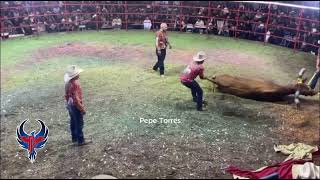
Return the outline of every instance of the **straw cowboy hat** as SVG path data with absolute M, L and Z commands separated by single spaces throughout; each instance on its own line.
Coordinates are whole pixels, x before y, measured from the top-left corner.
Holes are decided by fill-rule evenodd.
M 193 55 L 193 61 L 200 62 L 201 61 L 205 61 L 203 60 L 207 59 L 206 53 L 203 51 L 198 52 L 194 57 Z
M 304 163 L 304 164 L 300 170 L 298 177 L 298 178 L 303 179 L 319 179 L 320 177 L 320 170 L 318 165 L 317 167 L 314 163 L 308 162 Z
M 68 82 L 72 79 L 80 74 L 80 73 L 84 70 L 79 68 L 75 65 L 70 65 L 72 66 L 68 66 L 67 70 L 64 76 L 64 80 L 66 84 Z
M 102 175 L 98 175 L 91 178 L 92 179 L 116 179 L 118 178 L 108 175 L 100 174 Z

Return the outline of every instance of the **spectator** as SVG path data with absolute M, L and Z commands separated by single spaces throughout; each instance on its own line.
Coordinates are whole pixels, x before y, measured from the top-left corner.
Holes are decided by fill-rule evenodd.
M 111 27 L 110 21 L 106 19 L 108 18 L 104 17 L 102 19 L 102 27 L 100 28 L 105 29 L 109 29 L 107 28 Z
M 256 40 L 261 41 L 265 40 L 264 39 L 264 35 L 263 34 L 265 33 L 265 29 L 264 25 L 260 20 L 259 24 L 258 28 L 257 26 L 255 33 L 256 31 Z
M 199 9 L 198 15 L 200 16 L 204 16 L 205 7 L 204 9 L 203 7 Z
M 53 9 L 53 13 L 57 14 L 60 13 L 60 8 L 58 7 L 54 7 Z
M 246 31 L 247 30 L 245 24 L 246 23 L 241 22 L 238 28 L 240 30 L 242 30 L 238 33 L 236 34 L 239 34 L 240 38 L 247 39 L 248 37 L 248 33 L 244 31 Z
M 181 21 L 179 17 L 177 16 L 175 20 L 174 27 L 174 31 L 180 31 L 182 24 L 181 26 Z
M 254 17 L 254 21 L 259 22 L 257 21 L 261 21 L 263 17 L 261 12 L 262 11 L 258 10 L 256 15 Z
M 225 23 L 223 19 L 218 19 L 217 22 L 218 35 L 219 35 L 223 32 L 224 24 Z
M 181 28 L 183 32 L 187 32 L 186 31 L 187 26 L 184 20 L 184 17 L 181 21 Z
M 96 25 L 97 25 L 95 21 L 96 21 L 96 19 L 97 15 L 95 14 L 91 15 L 89 15 L 84 19 L 87 19 L 83 22 L 85 22 L 86 29 L 92 29 L 92 30 L 97 28 Z
M 198 33 L 202 34 L 204 29 L 206 29 L 205 25 L 204 24 L 203 20 L 199 19 L 198 19 L 194 26 L 194 31 L 196 32 L 200 32 Z
M 282 29 L 278 26 L 277 25 L 273 33 L 270 34 L 273 35 L 270 40 L 271 43 L 273 44 L 280 45 L 281 39 L 282 36 L 283 38 L 283 33 Z
M 230 37 L 234 37 L 236 32 L 236 26 L 234 22 L 232 23 L 230 23 L 229 28 L 229 35 Z
M 20 26 L 22 30 L 24 35 L 30 35 L 32 34 L 32 30 L 30 26 L 31 23 L 28 17 L 24 17 L 23 21 L 20 25 Z
M 48 11 L 45 15 L 45 22 L 44 20 L 45 27 L 47 32 L 50 33 L 56 31 L 57 31 L 58 28 L 55 22 L 55 20 L 52 16 L 48 16 L 48 13 L 51 13 L 49 12 Z
M 194 27 L 193 24 L 190 23 L 186 25 L 186 32 L 193 32 Z
M 174 20 L 174 29 L 177 30 L 202 32 L 202 21 L 197 21 L 196 16 L 206 16 L 208 12 L 213 18 L 207 23 L 207 29 L 208 33 L 230 36 L 239 35 L 239 37 L 254 40 L 264 41 L 293 48 L 295 38 L 298 39 L 297 47 L 304 51 L 308 52 L 317 53 L 319 34 L 319 25 L 313 21 L 293 19 L 300 16 L 305 19 L 318 20 L 319 12 L 306 9 L 299 15 L 298 9 L 289 7 L 273 5 L 270 6 L 270 12 L 276 16 L 269 16 L 268 26 L 266 23 L 266 14 L 269 10 L 267 5 L 247 3 L 221 2 L 212 2 L 212 7 L 212 12 L 205 8 L 209 3 L 197 2 L 185 2 L 184 5 L 191 6 L 200 8 L 182 8 L 182 14 L 188 18 L 184 21 L 184 17 Z M 30 34 L 34 31 L 44 29 L 48 32 L 54 32 L 87 28 L 91 29 L 122 26 L 121 19 L 119 18 L 114 19 L 108 15 L 123 13 L 125 9 L 122 5 L 116 6 L 100 5 L 90 1 L 85 3 L 81 2 L 77 5 L 64 4 L 64 1 L 54 2 L 41 1 L 32 3 L 33 7 L 30 2 L 6 2 L 1 2 L 2 9 L 1 12 L 1 32 L 5 33 L 15 34 L 19 33 Z M 129 23 L 138 22 L 141 28 L 141 22 L 145 22 L 142 15 L 146 13 L 158 12 L 164 15 L 156 15 L 152 19 L 154 20 L 151 25 L 143 25 L 145 29 L 153 28 L 159 26 L 161 21 L 169 21 L 171 14 L 174 18 L 179 13 L 179 8 L 174 6 L 181 3 L 172 1 L 173 7 L 160 7 L 152 6 L 160 3 L 165 4 L 170 2 L 142 2 L 140 6 L 128 6 L 127 11 L 134 14 L 125 15 L 124 18 L 129 19 Z M 62 13 L 64 9 L 72 14 L 71 16 Z M 241 12 L 245 10 L 254 11 L 257 13 Z M 236 17 L 239 17 L 239 23 L 235 24 Z M 297 33 L 298 28 L 304 32 Z M 240 9 L 239 14 L 234 10 Z M 93 18 L 94 12 L 98 14 Z M 265 32 L 269 33 L 263 38 Z M 31 13 L 36 11 L 36 16 Z M 265 29 L 264 25 L 271 28 Z M 28 20 L 23 18 L 29 16 Z M 243 32 L 236 31 L 236 29 L 241 30 Z M 117 1 L 117 5 L 122 3 Z M 281 38 L 286 38 L 283 42 Z M 282 26 L 286 28 L 279 28 Z M 112 2 L 106 2 L 107 4 Z
M 187 26 L 184 20 L 184 17 L 183 17 L 180 19 L 177 15 L 177 19 L 175 20 L 174 29 L 176 31 L 181 31 L 186 32 L 186 28 Z
M 144 29 L 146 30 L 150 30 L 152 25 L 151 20 L 147 17 L 146 17 L 143 23 L 144 25 Z
M 208 34 L 217 34 L 218 33 L 217 28 L 217 24 L 214 18 L 211 18 L 208 25 L 207 30 Z
M 121 19 L 118 17 L 116 17 L 116 18 L 112 20 L 112 27 L 115 29 L 121 29 L 122 23 Z
M 229 10 L 226 6 L 222 11 L 223 13 L 223 17 L 227 17 L 229 14 Z
M 269 35 L 271 35 L 271 31 L 269 29 L 266 34 L 265 41 L 263 42 L 268 43 L 271 36 Z
M 63 31 L 67 31 L 67 26 L 65 18 L 62 18 L 61 21 L 60 27 L 60 31 L 65 32 Z
M 5 30 L 4 31 L 5 33 L 14 34 L 15 33 L 14 28 L 13 30 L 14 24 L 13 25 L 12 21 L 9 20 L 7 16 L 4 16 L 4 21 L 3 22 Z

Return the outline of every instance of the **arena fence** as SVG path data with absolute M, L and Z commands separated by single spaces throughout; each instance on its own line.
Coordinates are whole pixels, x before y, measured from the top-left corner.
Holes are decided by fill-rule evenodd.
M 244 15 L 248 16 L 257 14 L 258 11 L 247 8 L 255 2 L 235 1 L 229 3 L 228 9 L 224 9 L 220 2 L 206 1 L 47 1 L 46 3 L 39 1 L 24 1 L 19 4 L 11 5 L 5 4 L 2 0 L 1 5 L 1 34 L 10 34 L 15 30 L 27 27 L 35 29 L 43 22 L 39 21 L 40 17 L 61 16 L 66 20 L 60 23 L 55 22 L 50 25 L 59 25 L 70 26 L 76 23 L 80 26 L 81 22 L 68 21 L 69 16 L 88 16 L 92 25 L 92 29 L 98 30 L 108 28 L 103 26 L 107 19 L 111 19 L 117 16 L 122 20 L 122 28 L 127 30 L 131 27 L 142 26 L 143 19 L 148 16 L 150 19 L 154 28 L 158 28 L 161 22 L 167 22 L 169 29 L 183 30 L 181 23 L 182 18 L 185 20 L 190 18 L 201 19 L 205 21 L 206 29 L 209 29 L 209 22 L 212 22 L 212 28 L 217 29 L 217 21 L 233 23 L 234 27 L 230 30 L 233 38 L 241 38 L 241 34 L 245 34 L 249 36 L 261 36 L 261 39 L 265 44 L 269 38 L 275 38 L 286 46 L 291 45 L 294 50 L 298 49 L 302 46 L 309 46 L 314 49 L 319 48 L 320 32 L 319 34 L 319 18 L 311 19 L 310 17 L 319 17 L 319 8 L 298 7 L 282 7 L 283 5 L 277 5 L 278 9 L 282 8 L 287 10 L 288 14 L 291 9 L 299 14 L 295 15 L 275 14 L 273 11 L 273 6 L 272 2 L 256 3 L 257 9 L 261 9 L 261 13 L 265 16 L 264 21 L 244 20 L 240 17 Z M 31 20 L 32 24 L 21 24 L 18 26 L 7 26 L 5 20 L 13 20 L 19 18 L 27 18 Z M 290 31 L 292 35 L 279 36 L 273 33 L 267 32 L 271 28 L 275 28 Z M 243 24 L 249 24 L 257 27 L 263 23 L 263 31 L 258 32 L 256 31 L 242 29 Z M 295 23 L 295 27 L 291 27 L 286 24 L 275 24 L 272 20 L 281 18 Z M 4 16 L 16 11 L 22 12 L 27 11 L 24 15 L 9 17 Z M 311 28 L 307 29 L 301 28 L 303 25 L 314 23 L 318 30 L 315 31 Z M 221 11 L 226 12 L 231 16 L 222 18 L 217 16 Z M 51 11 L 54 8 L 59 8 L 59 12 L 55 13 Z M 77 30 L 68 27 L 66 31 Z M 306 40 L 306 37 L 311 37 L 311 40 Z M 41 11 L 45 11 L 44 14 L 40 13 Z M 86 12 L 82 11 L 87 8 Z

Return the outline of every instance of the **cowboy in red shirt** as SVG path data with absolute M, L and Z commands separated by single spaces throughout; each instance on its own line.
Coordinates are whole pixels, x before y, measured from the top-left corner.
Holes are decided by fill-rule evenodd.
M 204 70 L 203 63 L 206 58 L 207 58 L 205 52 L 201 51 L 199 52 L 198 52 L 196 56 L 193 57 L 193 62 L 190 63 L 187 67 L 180 75 L 180 79 L 182 84 L 191 89 L 191 92 L 193 97 L 193 101 L 196 102 L 197 102 L 197 110 L 199 111 L 203 111 L 203 91 L 199 85 L 195 80 L 195 79 L 199 74 L 200 79 L 207 79 L 204 75 Z
M 72 138 L 72 142 L 78 142 L 78 145 L 83 145 L 88 143 L 86 142 L 85 144 L 82 128 L 83 130 L 83 115 L 85 115 L 85 110 L 82 99 L 82 90 L 80 86 L 79 79 L 79 75 L 83 70 L 74 65 L 68 67 L 67 71 L 64 77 L 65 85 L 65 99 L 67 108 L 69 112 L 70 118 L 70 126 Z

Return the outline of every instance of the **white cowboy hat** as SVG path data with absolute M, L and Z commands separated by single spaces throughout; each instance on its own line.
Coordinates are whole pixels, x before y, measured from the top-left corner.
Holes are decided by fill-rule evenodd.
M 200 62 L 201 61 L 205 61 L 203 60 L 207 59 L 206 53 L 204 51 L 200 51 L 194 56 L 193 57 L 193 61 Z
M 84 69 L 81 69 L 74 65 L 70 65 L 72 66 L 68 66 L 67 70 L 64 76 L 64 82 L 66 83 L 70 81 L 72 79 L 80 74 L 83 70 Z
M 309 162 L 306 162 L 301 168 L 299 173 L 298 176 L 299 179 L 319 179 L 320 177 L 320 170 L 319 166 L 317 166 L 313 163 Z
M 91 178 L 92 179 L 116 179 L 118 178 L 108 175 L 100 174 L 102 175 L 98 175 Z

